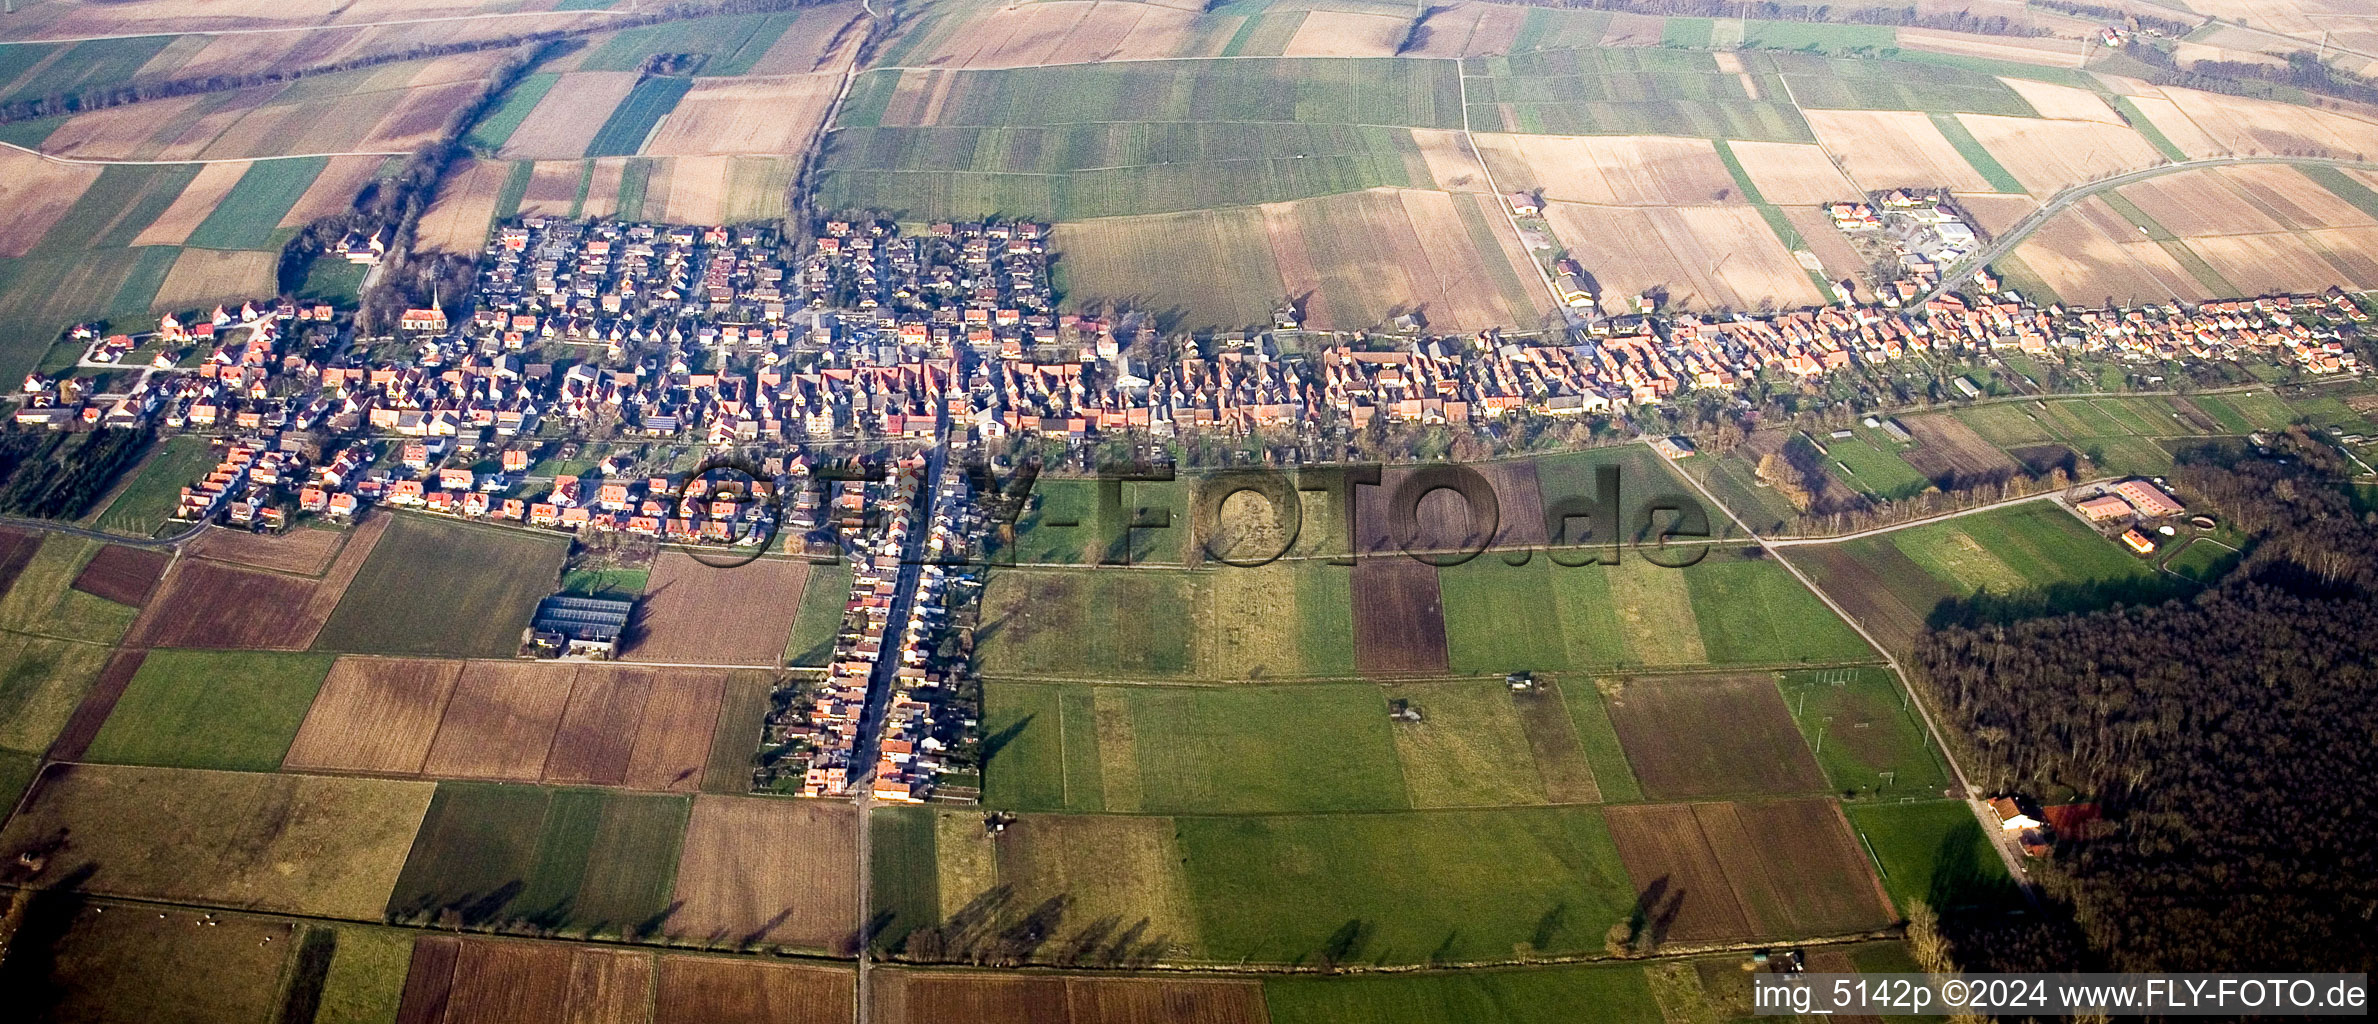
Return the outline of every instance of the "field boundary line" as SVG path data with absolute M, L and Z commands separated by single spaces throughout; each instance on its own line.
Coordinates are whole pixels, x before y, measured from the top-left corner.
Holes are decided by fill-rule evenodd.
M 51 162 L 76 165 L 113 165 L 158 166 L 201 165 L 268 162 L 281 160 L 346 157 L 398 157 L 411 155 L 411 151 L 359 151 L 287 154 L 257 157 L 194 159 L 186 160 L 155 160 L 88 158 L 61 156 L 11 142 L 0 142 L 0 147 L 38 157 Z

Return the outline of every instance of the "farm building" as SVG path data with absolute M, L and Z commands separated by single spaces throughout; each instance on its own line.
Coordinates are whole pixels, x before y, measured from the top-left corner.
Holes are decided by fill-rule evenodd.
M 2101 522 L 2128 517 L 2135 511 L 2131 505 L 2121 497 L 2116 495 L 2104 495 L 2080 502 L 2075 506 L 2084 516 L 2093 522 Z
M 2153 483 L 2146 480 L 2130 480 L 2116 485 L 2115 492 L 2145 515 L 2157 518 L 2181 514 L 2186 508 Z
M 540 602 L 527 634 L 525 646 L 541 656 L 570 656 L 608 659 L 614 654 L 632 615 L 634 604 L 633 600 L 587 597 L 558 593 Z
M 2154 541 L 2135 527 L 2125 531 L 2121 538 L 2122 542 L 2130 549 L 2141 555 L 2149 554 L 2155 550 Z
M 1694 454 L 1695 450 L 1689 439 L 1678 436 L 1655 438 L 1651 443 L 1651 447 L 1662 456 L 1671 460 L 1678 460 Z

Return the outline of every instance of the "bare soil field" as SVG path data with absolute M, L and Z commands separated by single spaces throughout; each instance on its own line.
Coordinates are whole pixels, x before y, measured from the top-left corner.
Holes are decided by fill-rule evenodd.
M 1903 457 L 1920 472 L 1948 489 L 1985 480 L 2000 479 L 2020 471 L 2020 467 L 2002 451 L 1988 442 L 1961 420 L 1946 414 L 1902 417 L 1899 421 L 1918 442 L 1918 447 L 1903 453 Z
M 873 1007 L 893 1024 L 929 1024 L 942 1021 L 1031 1021 L 1043 1024 L 1262 1024 L 1268 1020 L 1260 983 L 1250 980 L 1193 978 L 1067 977 L 985 973 L 981 974 L 879 970 L 871 977 Z
M 647 952 L 524 940 L 424 936 L 415 941 L 396 1019 L 402 1024 L 534 1024 L 563 1019 L 578 1024 L 642 1024 L 650 1019 L 654 956 Z
M 1481 153 L 1505 190 L 1540 190 L 1542 199 L 1619 206 L 1679 206 L 1744 202 L 1735 181 L 1708 140 L 1642 136 L 1595 137 L 1483 134 L 1476 136 Z
M 2133 79 L 2105 78 L 2117 91 L 2136 90 L 2125 93 L 2130 102 L 2144 115 L 2148 122 L 2187 156 L 2193 159 L 2224 155 L 2226 146 L 2203 128 L 2199 126 L 2158 88 Z
M 1800 234 L 1809 251 L 1817 256 L 1829 280 L 1861 279 L 1867 276 L 1867 265 L 1844 235 L 1835 227 L 1826 211 L 1813 207 L 1791 207 L 1784 210 L 1787 219 Z M 1871 295 L 1860 295 L 1861 302 L 1870 299 Z
M 763 559 L 729 570 L 706 565 L 681 550 L 666 550 L 657 558 L 641 604 L 627 659 L 635 661 L 741 665 L 773 667 L 781 661 L 801 600 L 808 571 L 808 563 L 786 559 Z
M 51 744 L 48 755 L 51 760 L 70 762 L 81 760 L 144 661 L 147 651 L 139 649 L 117 650 L 88 690 L 57 738 Z
M 650 156 L 706 156 L 736 154 L 792 155 L 804 151 L 821 126 L 828 108 L 839 88 L 841 75 L 832 73 L 764 78 L 700 79 L 668 114 L 643 151 Z
M 1640 46 L 1657 46 L 1661 44 L 1665 27 L 1665 19 L 1660 16 L 1620 12 L 1612 14 L 1602 39 L 1602 45 L 1613 47 Z
M 1827 784 L 1772 680 L 1763 673 L 1731 676 L 1641 678 L 1628 680 L 1606 702 L 1611 719 L 1645 794 L 1656 799 L 1685 799 L 1766 793 L 1803 793 L 1823 791 Z
M 724 693 L 724 672 L 699 669 L 657 669 L 641 713 L 641 721 L 627 767 L 624 784 L 629 788 L 683 792 L 698 790 L 718 724 Z
M 634 87 L 638 76 L 633 72 L 572 72 L 562 76 L 507 139 L 500 154 L 507 158 L 576 158 L 582 156 L 609 115 Z
M 5 595 L 41 546 L 46 534 L 41 532 L 0 528 L 0 597 Z
M 284 760 L 284 768 L 406 775 L 420 774 L 463 667 L 459 661 L 342 657 L 333 664 Z
M 548 783 L 618 785 L 625 783 L 644 712 L 654 684 L 650 670 L 582 672 L 571 685 L 569 699 L 543 770 Z
M 131 244 L 135 246 L 182 244 L 196 227 L 208 217 L 253 165 L 245 162 L 205 164 L 170 206 L 135 237 Z
M 2118 193 L 2171 233 L 2186 237 L 2219 234 L 2254 233 L 2284 230 L 2284 226 L 2234 191 L 2217 171 L 2189 171 L 2155 178 L 2117 189 Z M 2293 168 L 2276 167 L 2294 174 Z
M 2041 38 L 2032 39 L 2000 36 L 1985 36 L 1930 29 L 1901 28 L 1896 32 L 1899 46 L 1916 50 L 2065 67 L 2077 67 L 2085 49 L 2075 41 L 2067 39 Z
M 372 129 L 352 146 L 356 151 L 401 152 L 417 148 L 437 138 L 441 129 L 458 110 L 484 87 L 477 81 L 458 81 L 406 89 L 397 103 Z
M 1974 224 L 1991 237 L 1996 237 L 2010 230 L 2025 217 L 2038 208 L 2039 203 L 2027 197 L 1998 195 L 1961 195 L 1956 198 L 1959 205 L 1969 213 Z
M 1798 263 L 1756 211 L 1747 205 L 1668 208 L 1617 208 L 1555 203 L 1546 212 L 1555 232 L 1607 296 L 1626 297 L 1646 293 L 1664 293 L 1669 308 L 1703 312 L 1817 305 L 1825 301 Z
M 1438 188 L 1448 191 L 1492 191 L 1479 157 L 1462 133 L 1448 130 L 1413 129 L 1412 134 L 1432 179 Z
M 1849 175 L 1863 190 L 1871 191 L 1902 187 L 1933 188 L 1947 187 L 1962 192 L 1991 192 L 1993 187 L 1960 155 L 1926 113 L 1898 111 L 1805 110 L 1805 115 L 1818 141 L 1841 162 Z
M 1394 57 L 1409 24 L 1409 18 L 1316 9 L 1307 13 L 1282 52 L 1288 57 Z
M 106 545 L 88 561 L 72 583 L 72 588 L 121 604 L 137 607 L 143 606 L 172 558 L 167 551 L 131 547 L 122 545 Z
M 672 936 L 713 945 L 844 950 L 859 926 L 856 862 L 851 855 L 857 827 L 854 808 L 842 803 L 796 799 L 697 795 L 679 859 L 674 898 L 678 909 L 663 927 Z
M 36 245 L 54 224 L 65 215 L 100 174 L 101 166 L 54 162 L 21 151 L 0 149 L 0 257 L 19 257 Z
M 2043 117 L 2052 119 L 2088 121 L 2114 125 L 2124 124 L 2118 112 L 2094 91 L 2013 77 L 2000 77 L 2000 81 L 2018 94 Z
M 309 646 L 391 520 L 388 516 L 374 516 L 356 528 L 320 580 L 239 568 L 197 558 L 178 560 L 164 579 L 160 596 L 149 604 L 127 634 L 126 646 L 201 647 L 225 649 L 303 649 Z
M 2378 158 L 2378 125 L 2331 112 L 2291 104 L 2167 87 L 2162 93 L 2222 149 L 2234 155 L 2318 155 L 2352 159 Z
M 673 223 L 700 224 L 723 223 L 730 219 L 725 214 L 734 185 L 732 178 L 735 162 L 745 158 L 723 157 L 687 157 L 667 161 L 648 180 L 645 216 Z
M 576 666 L 474 661 L 465 663 L 423 767 L 425 775 L 533 782 L 540 778 L 568 699 Z
M 1355 654 L 1357 671 L 1367 676 L 1442 674 L 1448 671 L 1448 648 L 1435 567 L 1401 555 L 1362 557 L 1353 568 Z
M 40 148 L 44 153 L 62 156 L 104 159 L 148 158 L 154 154 L 143 146 L 164 127 L 208 98 L 202 95 L 189 95 L 103 109 L 73 115 L 42 141 Z
M 227 528 L 210 528 L 191 541 L 184 550 L 188 555 L 237 565 L 299 575 L 321 576 L 326 570 L 348 536 L 340 530 L 298 529 L 276 534 L 267 534 Z
M 577 203 L 579 186 L 585 177 L 586 163 L 574 160 L 536 161 L 532 166 L 531 177 L 518 211 L 522 215 L 569 216 Z
M 1662 941 L 1702 941 L 1844 934 L 1885 926 L 1895 917 L 1835 805 L 1822 799 L 1763 804 L 1729 803 L 1634 805 L 1608 808 L 1605 813 L 1621 856 L 1647 910 L 1649 926 Z
M 2279 165 L 2247 165 L 2217 169 L 2215 174 L 2275 214 L 2289 228 L 2308 229 L 2378 225 L 2378 218 L 2342 199 L 2295 167 Z M 2194 174 L 2182 173 L 2173 179 L 2195 178 Z
M 818 73 L 842 68 L 852 56 L 859 41 L 864 38 L 866 14 L 861 5 L 854 2 L 804 8 L 794 28 L 779 38 L 752 67 L 750 73 L 761 76 Z
M 847 969 L 673 954 L 661 956 L 653 1024 L 847 1024 L 852 1018 L 856 973 Z
M 1535 462 L 1526 460 L 1495 460 L 1466 466 L 1485 479 L 1493 494 L 1495 508 L 1470 507 L 1460 494 L 1441 489 L 1423 495 L 1414 515 L 1416 528 L 1410 537 L 1399 536 L 1393 507 L 1396 497 L 1417 472 L 1409 467 L 1388 467 L 1382 473 L 1379 486 L 1362 488 L 1358 493 L 1356 546 L 1360 554 L 1402 557 L 1408 553 L 1464 551 L 1485 542 L 1494 547 L 1541 545 L 1546 541 L 1545 506 Z
M 599 158 L 594 161 L 594 166 L 580 214 L 586 217 L 602 217 L 614 215 L 618 208 L 618 197 L 628 158 Z
M 2318 292 L 2332 286 L 2368 287 L 2312 251 L 2301 234 L 2283 233 L 2191 237 L 2187 245 L 2220 275 L 2250 291 Z M 2367 258 L 2368 249 L 2358 250 Z
M 53 857 L 42 884 L 78 878 L 82 891 L 126 897 L 378 921 L 436 788 L 426 783 L 279 774 L 92 765 L 52 765 L 37 785 L 29 802 L 0 835 L 0 852 L 10 856 L 64 833 L 69 843 Z
M 1810 206 L 1858 198 L 1860 193 L 1819 146 L 1805 144 L 1750 141 L 1731 141 L 1729 146 L 1753 184 L 1767 202 L 1782 206 Z
M 508 173 L 508 165 L 497 161 L 465 160 L 459 161 L 420 220 L 416 231 L 417 245 L 423 251 L 475 253 L 486 243 L 499 195 Z M 547 98 L 561 91 L 558 87 Z
M 2047 196 L 2066 187 L 2168 162 L 2144 137 L 2124 126 L 2084 121 L 2066 121 L 1970 114 L 1961 114 L 1959 119 L 1987 151 L 2035 196 Z
M 1488 220 L 1477 204 L 1494 197 L 1399 189 L 1373 190 L 1261 207 L 1288 296 L 1318 296 L 1305 311 L 1309 324 L 1340 329 L 1374 328 L 1402 313 L 1417 311 L 1431 331 L 1450 333 L 1537 322 L 1548 299 L 1529 281 L 1521 280 L 1511 257 L 1517 242 L 1505 240 L 1500 213 Z M 1482 249 L 1457 203 L 1468 202 L 1502 251 Z
M 2150 241 L 2115 241 L 2127 225 L 2098 198 L 2094 197 L 2043 224 L 2016 249 L 2016 256 L 2046 285 L 2071 301 L 2096 303 L 2110 296 L 2118 302 L 2165 301 L 2175 296 L 2192 301 L 2213 297 L 2167 251 Z
M 198 307 L 247 298 L 269 297 L 275 293 L 279 253 L 275 251 L 228 251 L 190 248 L 184 250 L 176 260 L 152 302 L 152 308 L 175 309 Z
M 1118 301 L 1179 316 L 1184 327 L 1242 327 L 1269 322 L 1270 304 L 1282 295 L 1300 294 L 1307 321 L 1320 325 L 1338 322 L 1323 293 L 1290 293 L 1282 284 L 1285 274 L 1310 285 L 1321 278 L 1306 254 L 1289 204 L 1274 204 L 1260 209 L 1236 208 L 1058 223 L 1052 230 L 1052 245 L 1067 255 L 1067 302 Z M 1172 276 L 1165 269 L 1189 264 L 1202 263 L 1203 273 Z
M 2314 244 L 2327 250 L 2330 258 L 2346 279 L 2363 289 L 2378 288 L 2378 228 L 2366 226 L 2306 232 L 2305 236 Z

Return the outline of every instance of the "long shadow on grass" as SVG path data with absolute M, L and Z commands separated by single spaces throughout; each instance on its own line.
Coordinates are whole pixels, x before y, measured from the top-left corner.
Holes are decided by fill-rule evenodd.
M 2095 611 L 2119 605 L 2131 606 L 2152 605 L 2195 593 L 2202 585 L 2179 577 L 2158 573 L 2129 579 L 2057 584 L 2007 595 L 1979 592 L 1967 598 L 1946 598 L 1937 603 L 1925 621 L 1929 630 L 2002 624 L 2035 617 Z

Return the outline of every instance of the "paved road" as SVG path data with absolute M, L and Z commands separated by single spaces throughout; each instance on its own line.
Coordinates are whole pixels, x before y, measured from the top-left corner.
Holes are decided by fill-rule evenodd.
M 87 528 L 59 520 L 12 517 L 0 516 L 0 526 L 55 532 L 84 537 L 132 547 L 151 548 L 172 548 L 193 537 L 206 528 L 208 523 L 200 522 L 181 532 L 162 538 L 136 538 Z
M 1984 267 L 2006 255 L 2051 218 L 2074 204 L 2099 192 L 2169 174 L 2197 169 L 2255 164 L 2316 164 L 2365 169 L 2378 169 L 2378 165 L 2363 161 L 2310 157 L 2247 156 L 2203 159 L 2169 164 L 2125 173 L 2070 187 L 2055 194 L 2039 208 L 1988 244 L 1961 260 L 1943 275 L 1941 284 L 1910 305 L 1920 306 L 1953 290 L 1977 267 Z

